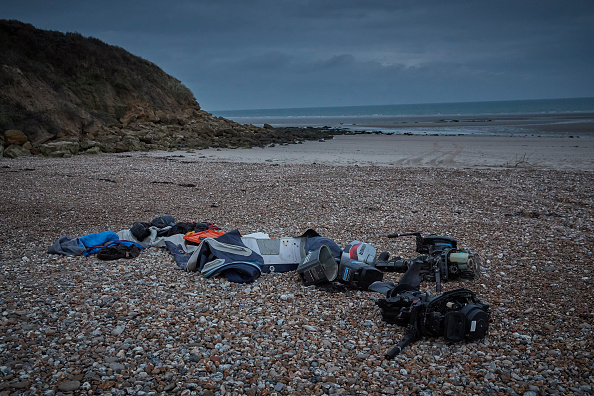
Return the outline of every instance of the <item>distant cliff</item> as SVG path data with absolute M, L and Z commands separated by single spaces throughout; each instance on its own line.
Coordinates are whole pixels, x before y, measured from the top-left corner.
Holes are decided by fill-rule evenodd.
M 221 147 L 251 147 L 292 141 L 296 138 L 314 138 L 315 133 L 298 133 L 294 136 L 279 130 L 239 124 L 203 111 L 189 89 L 155 65 L 122 49 L 79 34 L 40 30 L 31 25 L 12 20 L 0 20 L 0 150 L 7 156 L 37 154 L 64 156 L 80 153 L 117 152 L 140 150 Z

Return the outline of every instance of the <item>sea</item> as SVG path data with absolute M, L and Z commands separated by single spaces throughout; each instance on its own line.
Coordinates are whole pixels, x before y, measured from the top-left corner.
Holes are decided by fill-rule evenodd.
M 471 102 L 408 104 L 329 107 L 316 107 L 212 111 L 213 115 L 230 119 L 241 124 L 250 124 L 258 126 L 270 125 L 274 127 L 323 127 L 344 129 L 355 132 L 368 132 L 398 134 L 456 135 L 465 134 L 547 136 L 594 137 L 594 97 L 579 98 Z

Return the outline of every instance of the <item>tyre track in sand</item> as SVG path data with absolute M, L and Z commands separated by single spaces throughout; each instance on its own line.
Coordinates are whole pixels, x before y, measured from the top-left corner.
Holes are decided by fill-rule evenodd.
M 452 166 L 457 164 L 456 158 L 463 152 L 463 147 L 457 144 L 452 144 L 453 149 L 449 147 L 446 147 L 438 142 L 434 142 L 432 148 L 417 155 L 416 156 L 406 157 L 396 161 L 396 164 L 403 166 Z

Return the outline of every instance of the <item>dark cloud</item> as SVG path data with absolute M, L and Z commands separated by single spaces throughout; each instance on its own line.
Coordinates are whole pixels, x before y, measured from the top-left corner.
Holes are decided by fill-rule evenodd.
M 594 80 L 590 76 L 594 63 L 594 3 L 590 0 L 576 0 L 562 3 L 550 0 L 477 2 L 469 0 L 433 1 L 331 0 L 180 1 L 146 0 L 142 2 L 105 0 L 100 2 L 5 0 L 0 8 L 2 18 L 22 20 L 44 29 L 78 32 L 124 48 L 155 63 L 184 82 L 207 110 L 243 108 L 297 107 L 372 104 L 594 96 Z

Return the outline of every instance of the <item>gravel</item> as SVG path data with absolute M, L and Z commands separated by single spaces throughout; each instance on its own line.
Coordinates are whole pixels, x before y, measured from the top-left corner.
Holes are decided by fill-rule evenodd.
M 54 158 L 0 159 L 0 264 L 0 395 L 43 394 L 157 395 L 282 395 L 363 394 L 376 395 L 509 394 L 514 395 L 593 394 L 594 373 L 593 224 L 594 177 L 592 172 L 527 169 L 474 169 L 398 168 L 382 166 L 281 165 L 270 163 L 229 163 L 179 155 L 148 156 L 142 153 Z M 417 231 L 451 236 L 483 257 L 482 277 L 468 283 L 444 283 L 444 291 L 467 286 L 493 309 L 488 337 L 478 342 L 447 344 L 440 338 L 423 338 L 393 360 L 386 360 L 383 354 L 402 338 L 405 329 L 384 323 L 373 300 L 378 294 L 356 290 L 332 293 L 303 285 L 295 272 L 265 274 L 252 284 L 233 284 L 222 278 L 205 279 L 199 274 L 179 271 L 168 251 L 150 247 L 136 259 L 111 261 L 45 254 L 48 247 L 61 236 L 75 237 L 108 230 L 118 231 L 161 215 L 173 215 L 177 221 L 210 221 L 227 231 L 237 228 L 242 234 L 265 232 L 275 237 L 296 236 L 311 228 L 342 246 L 355 239 L 403 257 L 415 257 L 413 238 L 387 239 L 387 233 Z M 398 281 L 400 274 L 386 273 L 383 280 Z M 434 285 L 422 283 L 422 289 L 434 293 Z

